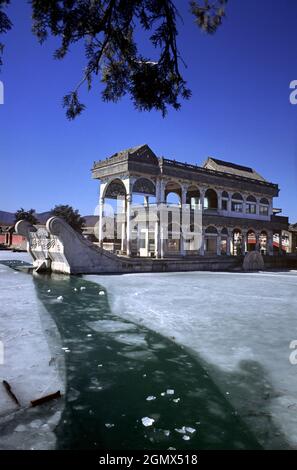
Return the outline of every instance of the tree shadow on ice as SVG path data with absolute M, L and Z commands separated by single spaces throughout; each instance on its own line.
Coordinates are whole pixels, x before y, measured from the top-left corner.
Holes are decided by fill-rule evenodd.
M 211 364 L 204 363 L 211 376 L 222 392 L 227 395 L 230 402 L 242 419 L 253 432 L 262 447 L 268 449 L 289 449 L 290 445 L 287 439 L 275 423 L 272 409 L 275 400 L 282 396 L 281 392 L 274 389 L 268 374 L 261 364 L 255 361 L 249 360 L 241 360 L 236 371 L 228 372 Z
M 99 285 L 75 276 L 53 276 L 36 275 L 34 281 L 38 297 L 57 325 L 62 341 L 61 349 L 52 360 L 57 361 L 61 354 L 65 356 L 66 372 L 66 391 L 64 412 L 56 430 L 57 448 L 64 449 L 190 449 L 256 449 L 261 447 L 258 441 L 227 398 L 219 389 L 212 379 L 206 367 L 181 346 L 142 326 L 122 319 L 111 312 L 106 291 Z M 151 419 L 152 426 L 145 426 L 147 417 Z

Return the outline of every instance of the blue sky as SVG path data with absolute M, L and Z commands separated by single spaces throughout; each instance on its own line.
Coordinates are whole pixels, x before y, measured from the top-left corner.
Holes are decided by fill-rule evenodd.
M 60 203 L 68 203 L 79 209 L 84 215 L 93 213 L 98 199 L 98 182 L 91 179 L 90 170 L 94 160 L 102 159 L 122 149 L 147 142 L 157 155 L 200 164 L 210 155 L 225 160 L 253 167 L 268 180 L 279 184 L 281 190 L 279 199 L 275 200 L 275 207 L 282 207 L 284 215 L 289 215 L 291 222 L 297 222 L 297 107 L 289 103 L 289 83 L 297 77 L 297 4 L 295 0 L 284 0 L 280 3 L 275 0 L 230 0 L 224 25 L 214 36 L 206 36 L 194 25 L 193 18 L 188 11 L 188 0 L 175 0 L 184 18 L 184 25 L 180 28 L 179 47 L 187 66 L 183 71 L 193 94 L 191 99 L 183 104 L 181 111 L 170 110 L 165 120 L 158 112 L 138 113 L 127 96 L 117 104 L 100 102 L 101 84 L 95 84 L 90 94 L 83 92 L 82 97 L 88 109 L 72 123 L 68 121 L 61 106 L 62 97 L 79 81 L 84 63 L 80 48 L 76 47 L 66 59 L 59 61 L 52 59 L 55 44 L 52 40 L 41 46 L 30 32 L 31 24 L 29 7 L 24 0 L 13 0 L 8 12 L 15 26 L 10 33 L 2 37 L 5 44 L 4 66 L 0 75 L 5 87 L 5 104 L 0 106 L 1 210 L 15 211 L 21 206 L 43 212 Z

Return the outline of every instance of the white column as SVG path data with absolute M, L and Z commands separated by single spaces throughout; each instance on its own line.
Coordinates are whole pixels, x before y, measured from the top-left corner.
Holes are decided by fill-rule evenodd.
M 218 209 L 219 211 L 222 210 L 222 191 L 217 190 L 218 200 Z
M 202 189 L 200 191 L 200 197 L 201 209 L 203 213 L 204 207 L 204 199 L 205 191 L 206 190 Z
M 121 250 L 123 254 L 125 251 L 126 246 L 124 245 L 126 245 L 125 240 L 126 242 L 126 236 L 125 223 L 126 225 L 125 220 L 123 223 L 122 221 L 121 228 Z
M 242 213 L 245 214 L 246 214 L 246 210 L 247 204 L 245 197 L 243 199 L 242 209 Z
M 103 227 L 104 205 L 104 198 L 102 197 L 100 197 L 99 204 L 99 232 L 98 236 L 99 242 L 99 246 L 102 247 L 103 245 Z
M 184 185 L 182 187 L 181 202 L 181 204 L 184 205 L 186 204 L 186 199 L 188 186 Z
M 247 237 L 247 231 L 242 231 L 242 255 L 244 255 L 247 250 L 246 251 Z
M 222 235 L 218 234 L 217 239 L 217 255 L 220 256 L 221 254 L 221 236 Z
M 205 252 L 205 232 L 203 228 L 202 230 L 201 240 L 200 255 L 203 256 L 204 256 Z
M 282 254 L 282 231 L 280 231 L 279 234 L 279 254 Z
M 162 224 L 160 227 L 160 250 L 161 258 L 164 258 L 165 254 L 165 247 L 166 241 L 164 237 L 164 230 Z
M 260 251 L 260 232 L 255 232 L 256 242 L 255 249 L 256 251 Z
M 267 252 L 269 255 L 273 255 L 273 232 L 268 232 L 267 235 Z
M 226 253 L 229 257 L 231 253 L 231 237 L 229 233 L 227 237 L 227 242 Z
M 155 224 L 155 258 L 159 258 L 160 256 L 160 244 L 159 227 L 159 221 L 156 221 Z
M 132 196 L 131 194 L 127 194 L 126 199 L 126 242 L 127 246 L 126 250 L 127 256 L 131 256 L 131 208 Z
M 188 186 L 184 185 L 182 187 L 181 201 L 180 220 L 180 253 L 183 257 L 185 254 L 185 250 L 183 234 L 182 227 L 183 218 L 182 215 L 182 211 L 188 210 L 186 208 L 186 199 Z

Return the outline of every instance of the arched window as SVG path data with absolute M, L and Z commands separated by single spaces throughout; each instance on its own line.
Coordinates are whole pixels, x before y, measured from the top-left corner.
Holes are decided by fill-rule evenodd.
M 181 187 L 178 182 L 173 181 L 169 181 L 166 185 L 165 190 L 165 198 L 167 203 L 172 204 L 180 204 L 181 202 L 181 196 L 182 190 L 181 192 Z
M 266 255 L 268 251 L 268 236 L 266 231 L 261 231 L 260 238 L 259 237 L 259 242 L 260 250 L 261 254 Z
M 249 214 L 256 214 L 257 210 L 256 199 L 254 196 L 251 195 L 247 197 L 246 202 L 246 213 Z
M 205 241 L 206 253 L 209 254 L 216 254 L 217 252 L 217 237 L 218 233 L 216 227 L 212 226 L 210 226 L 205 229 Z
M 123 182 L 119 179 L 114 179 L 116 180 L 111 181 L 107 187 L 104 196 L 105 198 L 116 199 L 119 197 L 125 197 L 126 195 L 126 190 Z
M 228 229 L 224 227 L 221 231 L 221 244 L 220 251 L 221 255 L 227 255 L 228 253 L 229 242 L 228 235 Z
M 256 247 L 256 235 L 254 230 L 252 229 L 250 229 L 247 233 L 247 250 L 248 252 L 253 251 L 255 251 Z
M 231 208 L 232 211 L 241 213 L 243 210 L 243 198 L 240 193 L 236 193 L 232 195 Z
M 155 196 L 156 192 L 154 183 L 150 180 L 146 178 L 138 178 L 135 182 L 133 186 L 132 192 L 139 194 Z
M 192 185 L 188 188 L 186 196 L 186 204 L 190 205 L 191 209 L 195 209 L 199 207 L 200 205 L 200 192 L 197 186 Z
M 269 214 L 269 201 L 265 198 L 261 198 L 260 202 L 260 206 L 259 211 L 260 211 L 260 215 L 264 216 L 268 216 Z
M 217 209 L 218 207 L 218 199 L 216 191 L 212 189 L 208 189 L 205 193 L 204 200 L 204 208 L 207 209 Z
M 222 192 L 221 203 L 222 207 L 220 208 L 223 210 L 228 210 L 228 204 L 229 196 L 228 192 L 224 191 Z
M 248 196 L 246 200 L 248 201 L 246 202 L 255 202 L 256 204 L 256 198 L 255 197 L 250 195 L 251 196 Z

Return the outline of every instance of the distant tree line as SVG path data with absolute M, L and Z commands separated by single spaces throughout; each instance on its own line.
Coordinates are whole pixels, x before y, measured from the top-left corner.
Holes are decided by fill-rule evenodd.
M 56 205 L 50 212 L 50 216 L 57 216 L 62 218 L 75 230 L 82 233 L 82 229 L 85 223 L 85 219 L 80 215 L 79 211 L 68 205 Z M 21 208 L 15 212 L 15 223 L 20 220 L 25 220 L 34 225 L 38 224 L 38 219 L 36 215 L 36 212 L 33 208 L 27 211 L 23 208 Z

